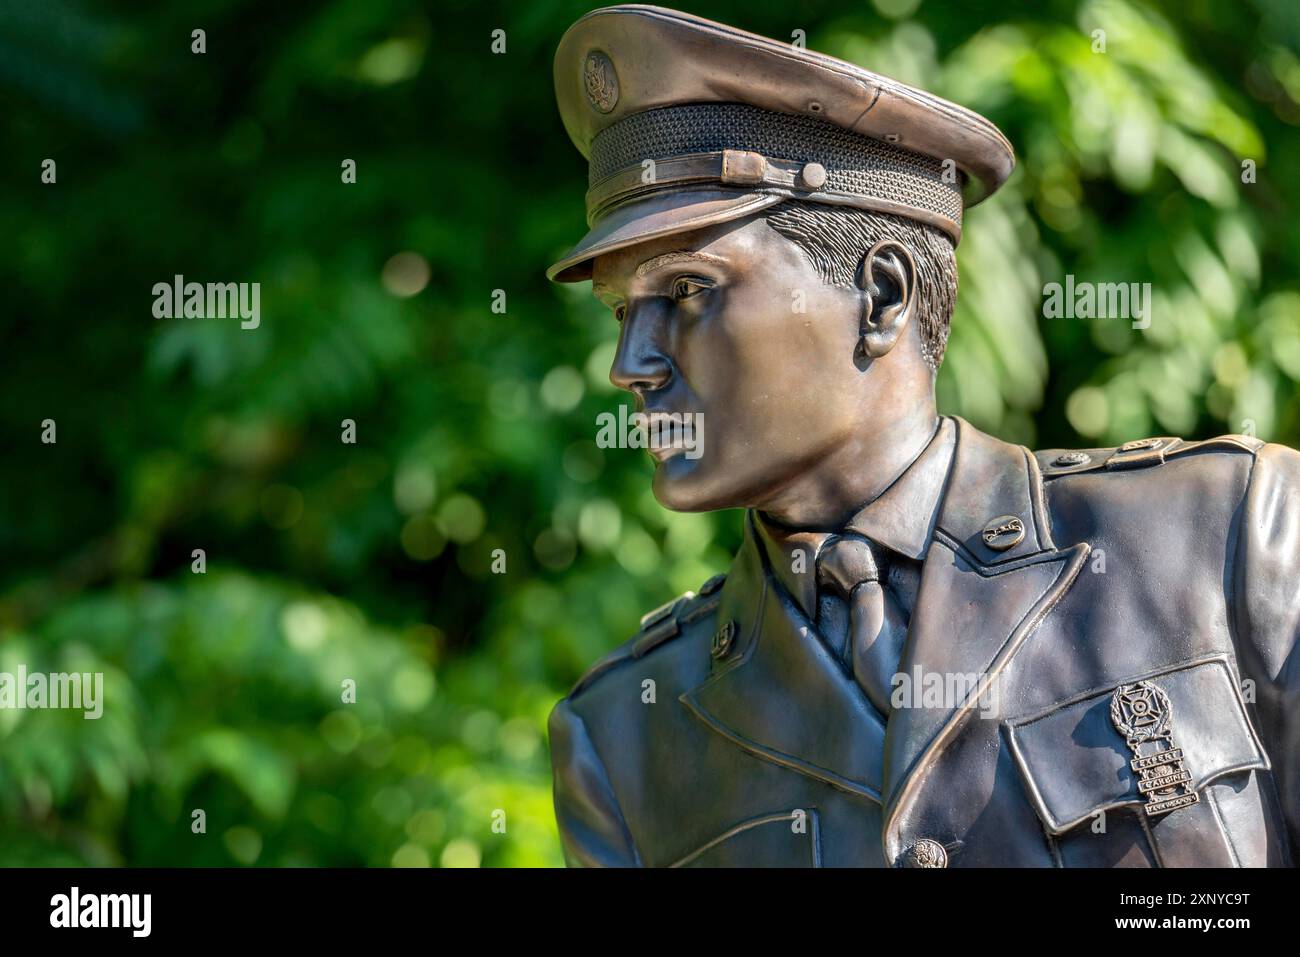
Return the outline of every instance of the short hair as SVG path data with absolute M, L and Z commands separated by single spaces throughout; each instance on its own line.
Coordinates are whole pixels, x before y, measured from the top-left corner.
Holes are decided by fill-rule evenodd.
M 768 225 L 799 246 L 825 283 L 853 288 L 863 254 L 884 238 L 900 242 L 912 252 L 918 275 L 919 322 L 924 360 L 936 372 L 944 355 L 957 293 L 957 269 L 954 244 L 947 234 L 935 227 L 900 216 L 789 199 L 772 207 L 765 214 Z

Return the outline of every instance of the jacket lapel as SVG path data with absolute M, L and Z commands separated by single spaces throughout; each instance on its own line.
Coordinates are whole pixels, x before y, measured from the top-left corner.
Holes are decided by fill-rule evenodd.
M 848 792 L 880 802 L 881 763 L 885 732 L 884 723 L 854 681 L 834 659 L 804 613 L 773 576 L 756 538 L 752 515 L 746 515 L 745 540 L 723 587 L 716 622 L 720 635 L 728 626 L 735 632 L 729 643 L 715 639 L 715 656 L 709 678 L 681 696 L 681 702 L 706 725 L 750 753 Z
M 998 441 L 958 419 L 957 443 L 935 529 L 924 564 L 921 583 L 899 672 L 909 677 L 913 691 L 930 676 L 948 687 L 957 675 L 992 683 L 995 693 L 999 674 L 1076 578 L 1090 548 L 1085 542 L 1060 550 L 1053 543 L 1042 497 L 1042 481 L 1035 458 L 1023 448 Z M 897 827 L 900 812 L 912 801 L 925 775 L 919 773 L 941 757 L 945 746 L 970 712 L 982 703 L 973 693 L 963 699 L 894 708 L 887 727 L 883 773 L 885 848 L 892 861 L 899 853 Z M 1024 538 L 1010 547 L 999 549 L 986 542 L 984 532 L 995 519 L 1018 518 Z M 1016 535 L 1014 531 L 993 541 L 1003 546 Z

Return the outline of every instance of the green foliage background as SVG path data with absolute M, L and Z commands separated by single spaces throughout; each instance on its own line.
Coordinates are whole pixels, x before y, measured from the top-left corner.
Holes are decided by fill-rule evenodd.
M 107 705 L 99 722 L 68 712 L 0 711 L 0 864 L 551 865 L 561 862 L 551 814 L 544 723 L 549 707 L 590 662 L 634 631 L 639 614 L 725 568 L 737 534 L 737 514 L 669 515 L 648 494 L 649 458 L 595 449 L 595 416 L 621 401 L 605 379 L 617 327 L 585 290 L 547 285 L 542 270 L 582 232 L 585 169 L 554 112 L 549 67 L 560 33 L 589 5 L 558 0 L 499 3 L 208 0 L 186 3 L 0 2 L 3 283 L 0 523 L 0 669 L 104 671 Z M 1006 438 L 1040 446 L 1107 445 L 1147 434 L 1210 435 L 1233 430 L 1300 444 L 1300 8 L 1290 0 L 965 2 L 812 0 L 798 5 L 692 0 L 689 10 L 781 39 L 805 29 L 808 45 L 935 91 L 992 117 L 1016 145 L 1021 165 L 1006 189 L 968 216 L 958 312 L 940 385 L 942 407 Z M 152 318 L 152 285 L 178 273 L 191 280 L 261 282 L 262 326 Z M 1153 323 L 1041 319 L 1042 287 L 1072 272 L 1079 281 L 1153 283 Z M 430 272 L 418 295 L 394 295 L 402 279 L 417 254 Z M 57 160 L 57 185 L 40 184 L 43 159 Z M 57 445 L 39 442 L 41 420 L 56 420 Z M 489 573 L 493 548 L 507 552 L 507 574 Z M 341 420 L 356 420 L 358 444 L 340 442 Z M 357 704 L 340 703 L 342 679 L 357 681 Z M 207 30 L 207 54 L 190 53 L 194 28 Z M 207 574 L 191 573 L 192 549 L 207 551 Z M 358 183 L 341 184 L 343 159 L 357 161 Z M 489 52 L 494 28 L 506 30 L 507 53 Z M 206 811 L 207 834 L 190 833 L 193 809 Z M 505 315 L 490 311 L 495 289 L 508 295 Z M 1242 160 L 1256 163 L 1257 183 L 1242 183 Z M 492 831 L 494 810 L 506 811 L 506 834 Z

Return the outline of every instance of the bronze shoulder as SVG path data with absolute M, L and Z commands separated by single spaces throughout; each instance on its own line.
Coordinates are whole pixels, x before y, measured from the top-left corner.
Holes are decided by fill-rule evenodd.
M 1080 450 L 1051 449 L 1036 451 L 1035 456 L 1045 481 L 1086 472 L 1115 472 L 1159 466 L 1169 459 L 1195 453 L 1246 453 L 1252 455 L 1266 443 L 1258 439 L 1241 435 L 1224 435 L 1218 437 L 1197 441 L 1188 441 L 1177 437 L 1165 436 L 1134 440 L 1117 447 Z
M 720 600 L 720 591 L 726 576 L 720 574 L 711 578 L 701 585 L 698 592 L 688 591 L 642 616 L 638 632 L 617 648 L 601 658 L 578 680 L 569 692 L 569 697 L 579 694 L 599 678 L 625 662 L 643 658 L 655 649 L 681 635 L 690 626 L 712 614 L 716 609 Z

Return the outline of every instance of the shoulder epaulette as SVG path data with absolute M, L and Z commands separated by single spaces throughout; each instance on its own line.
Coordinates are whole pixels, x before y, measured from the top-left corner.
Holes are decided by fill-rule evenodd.
M 1226 435 L 1199 441 L 1186 441 L 1177 437 L 1164 436 L 1135 440 L 1113 448 L 1081 450 L 1046 450 L 1034 452 L 1045 480 L 1083 472 L 1104 471 L 1120 471 L 1149 467 L 1162 464 L 1168 459 L 1197 451 L 1230 450 L 1253 453 L 1264 443 L 1259 439 L 1238 435 Z
M 716 575 L 701 585 L 698 593 L 689 591 L 642 616 L 639 631 L 628 641 L 596 662 L 578 681 L 570 691 L 570 695 L 576 694 L 588 686 L 597 678 L 624 661 L 641 658 L 655 648 L 680 635 L 684 626 L 690 624 L 711 613 L 720 601 L 720 590 L 725 581 L 725 575 Z

